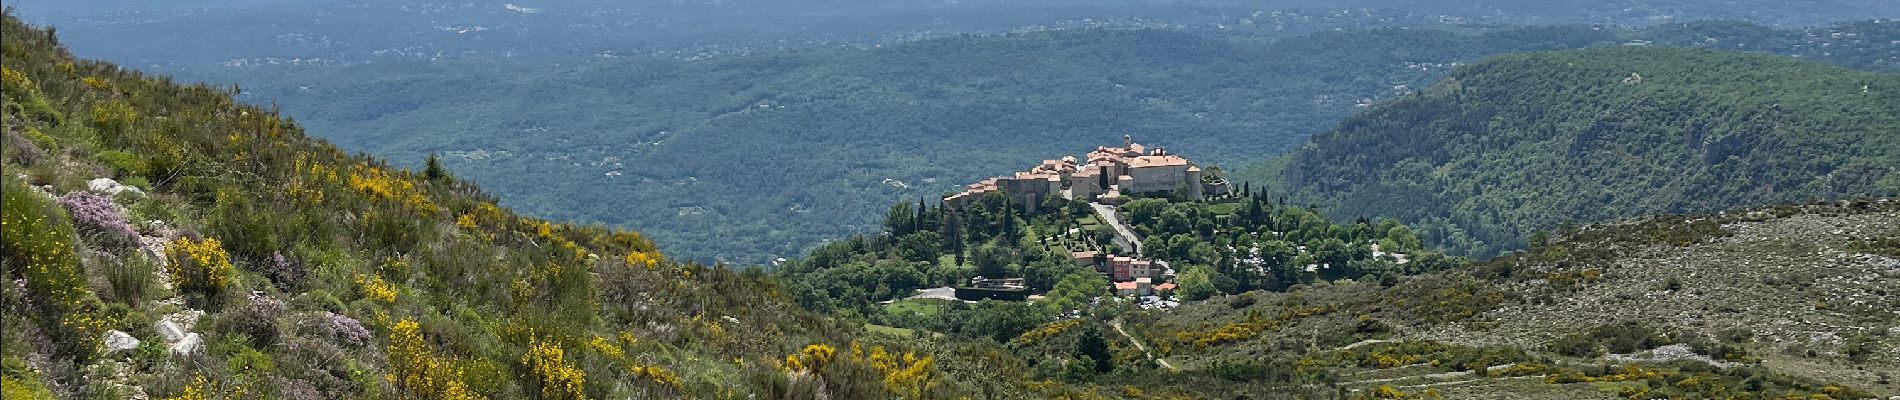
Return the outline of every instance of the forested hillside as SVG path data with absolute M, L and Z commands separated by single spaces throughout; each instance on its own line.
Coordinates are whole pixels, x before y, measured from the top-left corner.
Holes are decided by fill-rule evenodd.
M 1896 24 L 1865 23 L 1812 32 L 1771 30 L 1736 24 L 1667 26 L 1667 34 L 1581 26 L 1505 29 L 1484 33 L 1397 29 L 1327 32 L 1261 43 L 1168 31 L 1082 30 L 938 39 L 868 50 L 840 49 L 795 51 L 689 61 L 616 59 L 534 68 L 472 62 L 408 63 L 332 68 L 266 67 L 227 80 L 246 82 L 244 99 L 281 104 L 302 122 L 347 148 L 366 150 L 415 166 L 430 152 L 531 216 L 641 227 L 677 257 L 755 262 L 796 254 L 817 242 L 868 231 L 888 203 L 935 197 L 959 184 L 997 173 L 996 165 L 1018 165 L 1130 135 L 1215 164 L 1234 164 L 1284 152 L 1314 132 L 1325 131 L 1366 102 L 1401 96 L 1442 76 L 1458 63 L 1506 52 L 1617 45 L 1632 40 L 1801 54 L 1837 62 L 1892 67 L 1900 57 L 1888 42 Z
M 1292 190 L 1309 194 L 1335 216 L 1373 215 L 1394 217 L 1416 225 L 1429 240 L 1461 254 L 1486 255 L 1521 247 L 1533 232 L 1556 229 L 1567 221 L 1592 222 L 1649 214 L 1717 211 L 1733 207 L 1829 198 L 1900 195 L 1900 74 L 1860 72 L 1783 57 L 1711 51 L 1627 47 L 1620 48 L 1506 55 L 1467 66 L 1417 95 L 1380 104 L 1319 135 L 1284 162 L 1281 176 Z
M 1900 392 L 1893 378 L 1900 349 L 1900 291 L 1900 203 L 1888 200 L 1833 202 L 1735 210 L 1719 215 L 1655 216 L 1612 224 L 1568 227 L 1532 249 L 1475 263 L 1422 250 L 1410 229 L 1391 220 L 1335 225 L 1316 212 L 1250 195 L 1202 201 L 1140 199 L 1122 206 L 1119 212 L 1150 240 L 1142 254 L 1180 268 L 1173 293 L 1141 298 L 1110 292 L 1103 274 L 1071 262 L 1072 251 L 1116 247 L 1106 226 L 1081 202 L 1052 201 L 1027 209 L 992 195 L 965 209 L 891 207 L 883 232 L 826 245 L 774 272 L 802 305 L 871 324 L 872 331 L 939 344 L 995 343 L 1024 361 L 994 373 L 1074 386 L 1114 389 L 1116 397 L 1139 398 L 1185 393 L 1194 398 L 1489 398 L 1534 399 L 1719 398 L 1740 399 L 1878 399 Z M 960 283 L 973 275 L 1023 278 L 1033 301 L 960 302 L 916 289 Z
M 1167 26 L 1190 30 L 1247 32 L 1262 34 L 1302 34 L 1324 29 L 1414 26 L 1442 23 L 1484 25 L 1579 24 L 1637 26 L 1722 19 L 1786 28 L 1815 26 L 1860 19 L 1900 17 L 1900 9 L 1882 0 L 1674 0 L 1625 3 L 1578 0 L 1527 2 L 1508 0 L 1085 0 L 939 1 L 935 0 L 717 1 L 642 0 L 638 1 L 573 0 L 540 4 L 494 0 L 443 2 L 425 0 L 321 1 L 253 0 L 186 0 L 159 2 L 116 0 L 44 0 L 13 4 L 29 22 L 58 26 L 85 55 L 143 67 L 158 66 L 170 71 L 216 67 L 219 63 L 352 63 L 409 59 L 565 59 L 595 55 L 722 54 L 763 50 L 882 43 L 958 34 L 1076 26 Z
M 1084 200 L 1053 200 L 1027 211 L 1000 194 L 988 196 L 963 209 L 897 204 L 887 214 L 882 232 L 827 244 L 773 271 L 799 302 L 811 310 L 856 316 L 892 326 L 1007 341 L 1029 327 L 981 326 L 973 322 L 1000 313 L 1017 313 L 1015 321 L 1045 320 L 1079 309 L 1089 309 L 1090 298 L 1105 295 L 1108 282 L 1095 268 L 1076 265 L 1074 253 L 1093 251 L 1109 255 L 1136 255 L 1133 244 L 1119 243 L 1113 230 Z M 1330 280 L 1407 275 L 1447 269 L 1468 262 L 1420 248 L 1420 239 L 1410 229 L 1390 219 L 1336 224 L 1314 210 L 1281 204 L 1259 196 L 1238 195 L 1203 201 L 1152 198 L 1133 200 L 1116 211 L 1142 239 L 1140 257 L 1165 262 L 1181 276 L 1182 298 L 1192 300 L 1258 290 L 1284 290 L 1291 286 Z M 924 288 L 963 285 L 973 276 L 1023 278 L 1030 293 L 1048 293 L 1027 317 L 1003 304 L 984 303 L 972 311 L 976 318 L 919 319 L 883 304 L 909 297 Z

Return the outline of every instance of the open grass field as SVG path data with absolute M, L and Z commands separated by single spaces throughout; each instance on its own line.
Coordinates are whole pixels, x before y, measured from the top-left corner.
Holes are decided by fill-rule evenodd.
M 1237 202 L 1226 203 L 1209 205 L 1207 210 L 1221 216 L 1236 214 L 1245 204 Z

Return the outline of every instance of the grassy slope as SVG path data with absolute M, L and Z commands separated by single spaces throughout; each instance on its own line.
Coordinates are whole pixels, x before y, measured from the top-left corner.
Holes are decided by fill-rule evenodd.
M 180 85 L 104 63 L 72 59 L 49 32 L 24 25 L 8 14 L 4 20 L 5 229 L 3 302 L 4 390 L 8 397 L 115 398 L 195 394 L 272 398 L 545 398 L 794 397 L 821 391 L 836 397 L 875 397 L 900 388 L 855 351 L 804 372 L 787 372 L 786 357 L 818 342 L 845 349 L 857 329 L 803 312 L 763 275 L 663 260 L 650 242 L 635 232 L 554 223 L 518 216 L 466 182 L 393 168 L 374 158 L 348 155 L 267 110 L 241 105 L 220 88 Z M 120 194 L 90 212 L 55 206 L 52 195 L 77 196 L 92 179 L 104 177 L 130 183 L 146 195 Z M 188 355 L 168 355 L 155 321 L 205 312 L 184 326 L 203 336 L 205 347 Z M 108 329 L 128 332 L 144 344 L 135 350 L 107 353 L 99 344 Z M 964 390 L 926 363 L 916 367 L 943 397 Z M 137 228 L 129 236 L 101 227 L 100 220 L 127 219 Z M 165 275 L 166 261 L 184 271 L 204 271 L 216 281 Z M 367 332 L 352 332 L 342 320 L 359 322 Z M 884 344 L 898 354 L 909 346 Z M 186 258 L 169 256 L 196 247 Z
M 1644 214 L 1713 211 L 1741 205 L 1759 205 L 1826 197 L 1900 193 L 1900 76 L 1859 72 L 1779 57 L 1698 50 L 1618 48 L 1502 56 L 1466 67 L 1420 96 L 1386 103 L 1351 118 L 1293 154 L 1282 171 L 1292 189 L 1316 194 L 1334 215 L 1385 215 L 1420 225 L 1430 237 L 1457 250 L 1485 254 L 1518 246 L 1533 230 L 1552 229 L 1564 220 L 1601 221 Z

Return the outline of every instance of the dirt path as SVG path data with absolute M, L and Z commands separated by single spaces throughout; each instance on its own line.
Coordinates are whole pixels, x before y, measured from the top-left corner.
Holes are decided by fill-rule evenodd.
M 1338 385 L 1357 385 L 1393 382 L 1414 379 L 1419 379 L 1429 381 L 1438 381 L 1444 379 L 1463 377 L 1470 377 L 1474 379 L 1455 381 L 1426 382 L 1421 384 L 1408 385 L 1405 387 L 1418 387 L 1444 385 L 1490 379 L 1504 379 L 1502 378 L 1488 378 L 1486 374 L 1475 371 L 1459 371 L 1420 375 L 1416 375 L 1356 381 L 1338 383 Z M 1487 367 L 1483 372 L 1487 372 L 1514 367 L 1516 363 Z
M 1370 339 L 1357 342 L 1341 347 L 1336 350 L 1348 350 L 1367 345 L 1385 343 L 1393 343 L 1398 342 L 1397 340 L 1385 339 Z
M 1430 381 L 1451 378 L 1470 376 L 1476 376 L 1470 371 L 1457 371 L 1455 372 L 1450 372 L 1420 375 L 1413 375 L 1396 377 L 1345 382 L 1339 382 L 1338 385 L 1356 385 L 1386 383 L 1405 380 L 1417 379 Z
M 1531 379 L 1533 378 L 1542 379 L 1543 375 L 1534 375 L 1530 376 L 1507 377 L 1495 378 L 1479 378 L 1455 381 L 1439 382 L 1411 385 L 1395 386 L 1395 388 L 1404 389 L 1410 389 L 1447 386 L 1463 384 L 1482 381 L 1498 381 L 1522 379 Z
M 1165 360 L 1154 356 L 1145 346 L 1141 341 L 1126 332 L 1123 327 L 1120 318 L 1110 322 L 1112 328 L 1119 334 L 1125 337 L 1131 342 L 1150 359 L 1155 361 L 1159 365 L 1171 371 L 1179 371 L 1177 368 Z

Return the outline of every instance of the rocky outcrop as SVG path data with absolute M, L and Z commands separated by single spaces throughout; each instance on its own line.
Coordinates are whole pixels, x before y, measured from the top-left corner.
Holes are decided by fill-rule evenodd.
M 115 352 L 136 349 L 142 342 L 124 331 L 112 330 L 106 333 L 103 340 L 104 347 L 109 352 Z
M 168 315 L 154 324 L 154 329 L 158 331 L 165 341 L 171 353 L 175 355 L 188 355 L 203 349 L 203 337 L 198 333 L 190 331 L 197 321 L 204 314 L 202 310 L 187 310 Z

